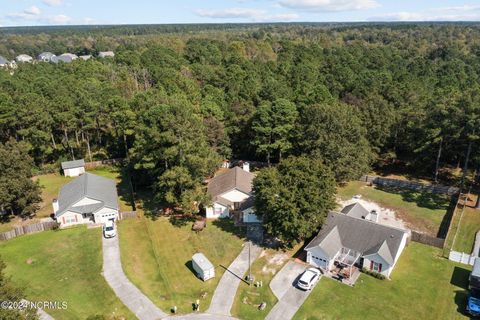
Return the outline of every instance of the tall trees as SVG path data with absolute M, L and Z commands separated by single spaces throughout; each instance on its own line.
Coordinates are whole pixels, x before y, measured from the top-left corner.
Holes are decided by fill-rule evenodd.
M 372 159 L 372 152 L 369 143 L 365 137 L 366 129 L 360 119 L 355 113 L 355 109 L 348 105 L 337 103 L 339 104 L 325 104 L 306 106 L 300 113 L 299 123 L 296 130 L 297 153 L 306 154 L 314 158 L 323 159 L 326 165 L 330 166 L 334 173 L 336 181 L 342 182 L 357 178 L 362 174 L 368 172 L 369 166 Z
M 31 180 L 33 163 L 32 159 L 28 154 L 27 146 L 23 143 L 18 143 L 13 139 L 4 144 L 0 144 L 0 211 L 5 211 L 10 214 L 25 216 L 36 212 L 39 208 L 39 202 L 41 201 L 40 192 L 40 186 L 35 182 Z
M 265 103 L 259 106 L 254 114 L 252 122 L 253 138 L 251 142 L 256 148 L 256 153 L 264 156 L 269 164 L 273 155 L 281 160 L 283 155 L 290 151 L 292 147 L 291 139 L 293 134 L 294 127 L 298 114 L 296 107 L 293 103 L 285 99 L 278 99 L 271 103 Z
M 306 157 L 292 157 L 281 161 L 277 167 L 272 167 L 261 170 L 254 180 L 255 204 L 256 213 L 262 216 L 267 232 L 283 241 L 286 245 L 290 245 L 309 237 L 321 226 L 328 211 L 334 208 L 335 181 L 331 170 L 319 160 Z

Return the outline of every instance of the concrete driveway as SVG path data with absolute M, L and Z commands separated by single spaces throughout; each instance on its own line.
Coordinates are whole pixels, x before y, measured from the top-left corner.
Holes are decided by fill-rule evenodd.
M 295 314 L 308 297 L 311 291 L 304 291 L 295 287 L 296 282 L 307 266 L 290 260 L 277 274 L 272 280 L 270 284 L 270 287 L 275 295 L 279 300 L 269 313 L 265 319 L 268 320 L 291 320 Z
M 241 252 L 224 273 L 215 291 L 209 308 L 206 312 L 215 315 L 220 315 L 231 316 L 230 312 L 239 285 L 247 271 L 249 266 L 248 261 L 248 255 L 249 251 L 248 244 L 245 245 Z M 252 244 L 251 247 L 251 261 L 252 263 L 259 255 L 262 249 L 256 245 Z
M 121 263 L 118 235 L 116 237 L 107 239 L 102 236 L 103 244 L 103 275 L 118 297 L 136 316 L 139 320 L 157 320 L 165 317 L 168 315 L 162 311 L 150 300 L 134 285 L 129 280 L 124 273 Z
M 216 315 L 205 313 L 197 313 L 199 314 L 194 313 L 190 313 L 190 314 L 174 316 L 171 316 L 167 318 L 164 318 L 164 320 L 237 320 L 237 318 L 232 317 L 224 315 Z

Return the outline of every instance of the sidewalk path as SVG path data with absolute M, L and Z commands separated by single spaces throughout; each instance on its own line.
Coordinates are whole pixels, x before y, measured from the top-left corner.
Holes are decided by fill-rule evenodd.
M 215 315 L 220 315 L 231 316 L 230 310 L 231 310 L 236 293 L 239 285 L 247 271 L 249 266 L 248 263 L 249 246 L 246 242 L 241 252 L 224 273 L 215 291 L 209 308 L 206 312 Z M 251 264 L 258 257 L 262 250 L 259 246 L 252 244 L 251 247 Z
M 296 282 L 302 272 L 306 269 L 305 265 L 297 263 L 293 261 L 289 261 L 275 276 L 270 283 L 270 288 L 279 300 L 268 314 L 265 320 L 291 320 L 295 314 L 308 297 L 312 290 L 306 291 L 301 290 L 295 287 Z
M 162 311 L 150 300 L 134 285 L 129 280 L 124 273 L 121 263 L 118 234 L 116 237 L 107 239 L 102 236 L 103 244 L 103 275 L 118 297 L 140 320 L 157 320 L 167 316 L 167 314 Z

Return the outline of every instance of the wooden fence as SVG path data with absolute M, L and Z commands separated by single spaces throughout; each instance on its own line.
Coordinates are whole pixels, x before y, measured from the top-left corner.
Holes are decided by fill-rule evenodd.
M 98 161 L 86 162 L 85 163 L 85 169 L 88 170 L 93 169 L 97 167 L 106 165 L 123 164 L 123 163 L 125 159 L 123 158 L 118 158 L 114 159 L 107 159 Z
M 412 241 L 424 244 L 442 249 L 445 243 L 445 239 L 435 237 L 431 236 L 411 230 L 411 241 Z
M 0 233 L 0 241 L 4 241 L 12 239 L 22 235 L 50 230 L 51 230 L 58 226 L 58 223 L 54 221 L 50 221 L 48 222 L 42 222 L 15 228 L 15 229 L 2 233 Z
M 125 212 L 119 212 L 119 220 L 129 219 L 133 219 L 138 217 L 137 212 L 135 211 L 129 211 Z
M 427 191 L 441 194 L 454 195 L 459 193 L 460 189 L 456 187 L 429 184 L 413 181 L 404 180 L 387 178 L 376 176 L 363 175 L 359 180 L 362 181 L 382 186 L 386 186 L 395 187 L 414 190 Z

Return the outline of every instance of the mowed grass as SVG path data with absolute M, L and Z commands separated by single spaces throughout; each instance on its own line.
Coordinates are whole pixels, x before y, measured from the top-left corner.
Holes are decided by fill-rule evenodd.
M 87 229 L 83 227 L 45 232 L 21 237 L 5 242 L 0 243 L 0 255 L 7 265 L 6 273 L 12 277 L 14 283 L 25 288 L 28 300 L 35 301 L 67 301 L 67 310 L 47 310 L 55 319 L 85 319 L 92 315 L 104 315 L 110 317 L 116 316 L 127 319 L 135 319 L 134 315 L 130 313 L 116 296 L 101 274 L 102 270 L 102 264 L 101 229 Z
M 337 193 L 342 200 L 347 200 L 358 194 L 362 196 L 362 199 L 374 202 L 385 208 L 390 209 L 396 212 L 397 217 L 404 221 L 411 229 L 428 234 L 433 236 L 437 236 L 450 203 L 450 199 L 448 196 L 435 194 L 428 192 L 422 192 L 411 190 L 402 189 L 402 190 L 369 186 L 363 182 L 357 181 L 353 181 L 342 187 L 338 188 Z
M 456 237 L 453 244 L 453 250 L 470 254 L 472 252 L 475 240 L 476 233 L 480 230 L 480 210 L 473 207 L 476 202 L 476 196 L 471 196 L 471 198 L 464 210 L 463 215 L 461 215 L 461 209 L 459 209 L 458 215 L 461 216 Z M 452 233 L 451 237 L 455 237 L 454 233 Z
M 266 249 L 258 259 L 252 264 L 251 271 L 255 281 L 262 281 L 264 286 L 260 287 L 250 286 L 244 282 L 241 283 L 236 295 L 233 307 L 231 313 L 239 319 L 264 319 L 271 309 L 277 302 L 277 298 L 270 289 L 269 284 L 274 276 L 283 266 L 291 256 L 291 252 L 286 252 L 270 249 Z M 266 302 L 266 308 L 263 310 L 259 310 L 259 306 L 262 302 Z
M 470 267 L 453 263 L 440 257 L 442 250 L 416 243 L 411 243 L 404 251 L 391 276 L 392 280 L 380 280 L 362 274 L 355 287 L 346 286 L 327 278 L 322 278 L 310 296 L 294 317 L 297 320 L 352 319 L 380 319 L 413 319 L 433 320 L 440 319 L 469 319 L 465 314 L 467 295 L 468 278 L 470 271 Z
M 198 233 L 191 231 L 192 222 L 188 222 L 184 225 L 175 226 L 166 218 L 160 218 L 153 220 L 146 218 L 132 220 L 125 220 L 120 222 L 118 227 L 120 240 L 122 264 L 129 279 L 145 294 L 164 311 L 169 312 L 173 306 L 177 306 L 179 314 L 192 312 L 192 305 L 198 298 L 200 302 L 200 310 L 207 310 L 215 288 L 224 271 L 221 265 L 227 267 L 241 251 L 243 242 L 241 235 L 234 234 L 240 229 L 234 227 L 232 221 L 228 220 L 208 221 L 207 226 L 204 230 Z M 216 277 L 205 282 L 197 278 L 192 269 L 191 258 L 195 252 L 201 252 L 210 260 L 215 267 Z

